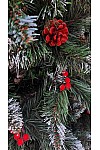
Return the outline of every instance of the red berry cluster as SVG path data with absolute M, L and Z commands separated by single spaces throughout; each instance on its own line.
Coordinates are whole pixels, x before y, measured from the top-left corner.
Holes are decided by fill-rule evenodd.
M 46 43 L 47 43 L 51 46 L 60 46 L 68 40 L 68 29 L 66 23 L 61 20 L 54 19 L 52 20 L 51 20 L 47 23 L 45 27 L 44 26 L 43 34 L 45 37 Z
M 24 143 L 25 142 L 29 140 L 30 138 L 31 137 L 27 134 L 23 134 L 22 138 L 20 134 L 21 133 L 14 133 L 11 131 L 12 132 L 9 132 L 14 134 L 14 138 L 17 142 L 18 147 L 19 146 L 22 146 Z
M 62 70 L 62 77 L 63 75 L 65 79 L 64 80 L 65 83 L 61 84 L 59 88 L 60 88 L 60 91 L 62 91 L 66 89 L 68 89 L 68 91 L 71 87 L 70 80 L 71 79 L 66 76 L 68 76 L 68 72 L 64 70 L 63 72 Z

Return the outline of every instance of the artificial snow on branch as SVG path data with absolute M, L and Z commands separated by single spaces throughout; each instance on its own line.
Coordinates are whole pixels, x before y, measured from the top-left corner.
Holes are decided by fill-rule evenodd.
M 23 126 L 23 118 L 20 106 L 19 102 L 17 102 L 17 99 L 11 98 L 8 100 L 8 130 L 14 132 L 12 133 L 21 132 L 21 130 Z

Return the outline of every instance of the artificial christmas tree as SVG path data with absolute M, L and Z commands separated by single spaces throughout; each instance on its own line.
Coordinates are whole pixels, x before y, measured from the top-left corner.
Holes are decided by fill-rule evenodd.
M 8 35 L 8 51 L 9 85 L 8 116 L 9 144 L 9 150 L 80 150 L 90 150 L 90 117 L 91 95 L 90 86 L 91 64 L 90 55 L 91 57 L 90 48 L 90 8 L 91 4 L 89 0 L 80 1 L 80 0 L 31 0 L 9 0 L 9 7 L 8 12 L 9 12 Z

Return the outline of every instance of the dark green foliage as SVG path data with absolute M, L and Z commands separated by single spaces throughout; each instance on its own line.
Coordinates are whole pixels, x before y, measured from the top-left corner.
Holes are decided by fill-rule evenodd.
M 22 110 L 24 125 L 25 132 L 29 134 L 31 138 L 28 142 L 25 143 L 22 147 L 18 147 L 15 140 L 13 139 L 13 135 L 9 133 L 9 150 L 75 150 L 87 150 L 87 147 L 90 149 L 90 145 L 86 146 L 87 142 L 85 141 L 88 140 L 90 144 L 90 139 L 85 138 L 87 133 L 91 134 L 90 133 L 90 115 L 86 113 L 86 110 L 90 111 L 91 103 L 91 69 L 90 32 L 90 1 L 86 0 L 82 1 L 73 0 L 69 1 L 53 0 L 51 3 L 51 0 L 22 0 L 24 1 L 16 0 L 9 0 L 9 20 L 11 24 L 9 24 L 9 32 L 16 28 L 17 30 L 17 35 L 19 32 L 19 27 L 11 21 L 10 11 L 15 12 L 17 5 L 24 15 L 21 16 L 22 18 L 28 15 L 31 16 L 38 16 L 38 20 L 36 22 L 38 31 L 35 33 L 39 34 L 38 41 L 29 42 L 28 44 L 24 43 L 21 48 L 20 53 L 19 62 L 20 68 L 16 68 L 15 63 L 13 67 L 8 63 L 9 71 L 9 98 L 17 98 L 21 106 Z M 69 33 L 67 42 L 59 47 L 51 47 L 46 44 L 43 38 L 42 32 L 46 21 L 55 18 L 65 20 L 68 26 Z M 59 65 L 60 74 L 63 70 L 67 70 L 69 74 L 68 76 L 71 80 L 71 90 L 65 90 L 61 92 L 59 90 L 59 84 L 55 86 L 53 82 L 52 76 L 55 74 Z M 8 49 L 9 51 L 9 62 L 12 62 L 11 58 L 18 55 L 18 49 L 21 45 L 21 40 L 16 47 L 14 36 L 15 35 L 9 34 L 9 40 L 10 40 Z M 26 58 L 24 62 L 25 67 L 21 67 L 22 57 L 23 52 L 24 54 L 24 58 Z M 54 137 L 54 141 L 49 137 Z M 48 75 L 50 72 L 51 78 Z

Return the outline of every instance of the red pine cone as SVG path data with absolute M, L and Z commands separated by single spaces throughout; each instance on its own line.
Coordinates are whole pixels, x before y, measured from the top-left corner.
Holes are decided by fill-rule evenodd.
M 20 134 L 19 133 L 15 133 L 17 134 L 14 134 L 14 139 L 17 140 L 20 138 Z
M 27 134 L 25 134 L 24 133 L 23 138 L 24 141 L 28 141 L 30 138 L 31 137 Z
M 22 138 L 21 138 L 17 140 L 17 144 L 18 146 L 22 146 L 24 142 Z
M 45 36 L 46 43 L 47 43 L 51 46 L 60 46 L 65 43 L 68 39 L 68 29 L 66 23 L 61 20 L 60 20 L 55 19 L 51 20 L 47 23 L 45 28 L 44 29 L 42 33 L 43 33 L 43 36 Z

